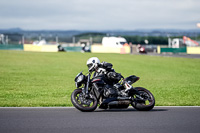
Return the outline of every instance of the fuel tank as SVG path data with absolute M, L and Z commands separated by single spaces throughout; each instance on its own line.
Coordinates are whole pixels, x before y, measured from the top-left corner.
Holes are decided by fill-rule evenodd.
M 103 75 L 99 75 L 93 78 L 92 78 L 91 82 L 94 83 L 98 84 L 99 85 L 108 84 L 108 80 L 106 79 L 105 75 L 101 74 Z

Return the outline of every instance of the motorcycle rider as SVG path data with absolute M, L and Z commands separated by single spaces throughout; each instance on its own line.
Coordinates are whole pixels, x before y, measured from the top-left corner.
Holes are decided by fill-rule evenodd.
M 111 67 L 114 66 L 110 63 L 104 62 L 101 63 L 99 59 L 96 57 L 92 57 L 88 59 L 86 65 L 87 63 L 88 69 L 88 70 L 91 74 L 94 70 L 95 73 L 93 74 L 93 78 L 97 76 L 105 76 L 108 80 L 108 84 L 105 86 L 104 91 L 104 96 L 107 97 L 113 98 L 117 96 L 118 95 L 117 91 L 112 87 L 114 86 L 121 80 L 122 76 L 121 74 L 115 72 L 115 70 Z M 107 100 L 103 100 L 101 106 L 100 104 L 99 108 L 105 109 L 107 108 L 107 104 L 111 101 Z
M 93 75 L 93 77 L 95 77 L 99 75 L 103 75 L 102 74 L 106 75 L 108 79 L 112 80 L 113 82 L 117 82 L 122 78 L 121 75 L 121 74 L 115 72 L 115 70 L 111 67 L 114 66 L 110 63 L 104 62 L 101 63 L 99 59 L 96 57 L 92 57 L 88 59 L 86 65 L 87 63 L 88 69 L 88 71 L 92 73 L 94 71 L 96 72 Z

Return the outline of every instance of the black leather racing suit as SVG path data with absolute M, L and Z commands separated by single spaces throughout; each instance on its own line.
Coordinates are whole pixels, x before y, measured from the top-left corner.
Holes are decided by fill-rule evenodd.
M 98 65 L 95 70 L 95 72 L 93 76 L 93 77 L 100 76 L 105 76 L 108 81 L 104 88 L 103 94 L 105 98 L 106 96 L 105 100 L 103 97 L 102 102 L 102 103 L 99 108 L 106 109 L 107 107 L 107 103 L 108 105 L 109 100 L 106 100 L 106 98 L 113 98 L 117 97 L 118 93 L 114 88 L 113 86 L 120 81 L 122 77 L 121 74 L 115 72 L 115 71 L 112 67 L 113 65 L 111 63 L 103 62 L 99 64 Z
M 105 75 L 110 81 L 113 81 L 113 83 L 117 83 L 121 78 L 121 74 L 115 72 L 115 71 L 112 67 L 113 65 L 111 63 L 103 62 L 99 64 L 98 65 L 95 70 L 95 72 L 93 76 L 94 77 L 101 75 Z

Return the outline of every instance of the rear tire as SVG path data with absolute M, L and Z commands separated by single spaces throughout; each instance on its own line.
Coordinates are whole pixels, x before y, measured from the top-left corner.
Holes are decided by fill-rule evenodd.
M 152 93 L 146 89 L 141 87 L 136 87 L 135 89 L 139 91 L 141 97 L 145 99 L 145 100 L 146 101 L 142 102 L 135 101 L 130 104 L 136 109 L 140 111 L 148 111 L 152 109 L 153 109 L 153 108 L 155 104 L 155 99 Z M 136 95 L 133 95 L 133 97 L 136 97 Z
M 90 98 L 85 99 L 83 96 L 82 89 L 76 89 L 76 91 L 75 89 L 71 95 L 71 101 L 74 106 L 79 110 L 85 112 L 89 112 L 93 111 L 97 108 L 97 104 L 98 104 L 97 100 L 95 96 L 90 94 Z M 89 102 L 91 103 L 89 104 L 87 104 L 83 103 L 83 100 Z

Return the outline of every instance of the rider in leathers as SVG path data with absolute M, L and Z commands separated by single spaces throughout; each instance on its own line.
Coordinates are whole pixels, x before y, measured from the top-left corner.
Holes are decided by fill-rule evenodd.
M 89 59 L 88 58 L 87 64 L 89 72 L 91 72 L 95 71 L 95 72 L 93 76 L 93 77 L 97 77 L 96 76 L 104 74 L 107 78 L 113 81 L 113 83 L 118 82 L 121 78 L 121 74 L 115 72 L 115 70 L 111 67 L 114 66 L 110 63 L 104 62 L 100 63 L 100 61 L 97 57 L 93 57 Z
M 114 66 L 110 63 L 104 62 L 101 63 L 99 59 L 97 57 L 93 57 L 89 59 L 88 60 L 87 62 L 88 70 L 91 74 L 94 70 L 96 72 L 93 74 L 93 78 L 97 76 L 101 76 L 100 75 L 107 77 L 105 78 L 109 80 L 109 85 L 106 85 L 105 89 L 104 87 L 104 96 L 107 97 L 116 97 L 116 95 L 118 95 L 115 89 L 113 88 L 114 84 L 118 83 L 121 79 L 122 78 L 121 74 L 115 72 L 115 70 L 111 67 Z M 105 109 L 107 108 L 107 104 L 109 101 L 104 100 L 101 102 L 103 102 L 100 106 L 99 108 L 103 108 Z

